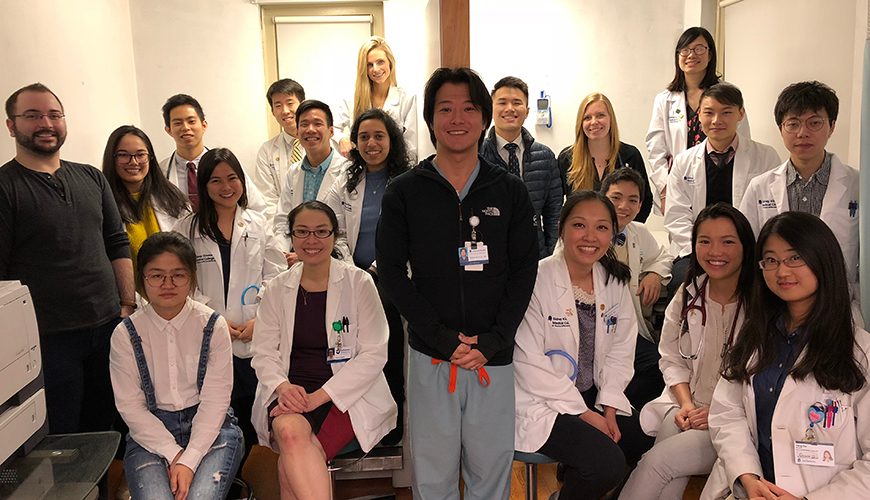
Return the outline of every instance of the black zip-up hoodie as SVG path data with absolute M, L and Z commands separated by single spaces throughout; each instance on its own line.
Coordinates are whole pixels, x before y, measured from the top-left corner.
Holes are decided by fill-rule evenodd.
M 519 178 L 479 157 L 480 170 L 464 200 L 460 201 L 455 189 L 434 169 L 432 156 L 392 182 L 384 194 L 376 240 L 378 273 L 383 289 L 409 323 L 409 345 L 417 351 L 440 360 L 448 360 L 460 343 L 458 333 L 478 337 L 477 349 L 488 359 L 487 365 L 505 365 L 512 362 L 515 333 L 528 305 L 536 278 L 539 252 L 533 209 L 526 186 Z M 458 249 L 472 239 L 469 217 L 478 216 L 477 241 L 488 246 L 489 262 L 482 271 L 466 271 L 459 263 Z

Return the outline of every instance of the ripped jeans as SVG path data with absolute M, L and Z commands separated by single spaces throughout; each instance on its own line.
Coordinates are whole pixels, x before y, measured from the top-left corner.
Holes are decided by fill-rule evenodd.
M 226 498 L 231 484 L 239 467 L 244 451 L 242 435 L 234 416 L 228 415 L 215 441 L 198 466 L 189 490 L 188 498 L 195 499 L 221 500 Z M 169 462 L 161 456 L 148 452 L 132 439 L 128 434 L 126 451 L 124 459 L 124 469 L 133 500 L 173 500 L 174 496 L 170 489 L 168 470 Z M 198 405 L 175 412 L 157 410 L 155 414 L 172 434 L 179 446 L 186 447 L 190 439 L 192 424 Z

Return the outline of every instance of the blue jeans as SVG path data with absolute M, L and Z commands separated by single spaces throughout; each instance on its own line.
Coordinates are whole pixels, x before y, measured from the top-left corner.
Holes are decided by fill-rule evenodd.
M 188 498 L 216 500 L 225 498 L 238 469 L 244 452 L 242 434 L 233 417 L 228 416 L 225 421 L 215 441 L 198 466 L 189 490 Z M 124 464 L 125 473 L 133 499 L 153 500 L 174 499 L 170 489 L 168 471 L 169 462 L 165 458 L 149 452 L 128 436 Z M 179 446 L 186 447 L 190 438 L 193 418 L 196 413 L 197 406 L 175 412 L 157 410 L 155 414 L 172 434 Z

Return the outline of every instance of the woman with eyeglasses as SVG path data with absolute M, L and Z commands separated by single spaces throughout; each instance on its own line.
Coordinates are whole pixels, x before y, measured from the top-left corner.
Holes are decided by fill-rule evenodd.
M 349 159 L 353 144 L 350 138 L 350 128 L 362 113 L 370 109 L 381 109 L 394 119 L 402 132 L 410 160 L 416 163 L 417 151 L 417 117 L 416 96 L 397 86 L 396 69 L 396 60 L 390 47 L 382 37 L 372 36 L 359 49 L 354 96 L 352 100 L 343 100 L 338 108 L 334 125 L 335 139 L 338 143 L 340 154 Z
M 243 168 L 234 154 L 227 148 L 215 148 L 206 152 L 201 159 L 197 171 L 197 190 L 207 195 L 198 197 L 198 210 L 179 222 L 174 229 L 190 239 L 196 252 L 198 282 L 196 299 L 204 303 L 222 315 L 227 321 L 232 341 L 234 377 L 232 404 L 244 433 L 248 450 L 256 442 L 256 435 L 251 422 L 251 413 L 257 382 L 255 373 L 251 366 L 251 344 L 261 288 L 264 284 L 287 268 L 286 261 L 271 230 L 271 224 L 260 212 L 248 209 L 245 175 Z
M 692 27 L 683 32 L 678 40 L 674 55 L 675 76 L 666 89 L 656 96 L 646 140 L 650 163 L 649 178 L 655 204 L 664 214 L 668 174 L 673 160 L 678 154 L 702 142 L 706 137 L 701 128 L 698 113 L 703 90 L 721 80 L 716 72 L 717 56 L 714 39 L 710 32 L 701 27 Z M 738 133 L 744 137 L 750 137 L 748 118 L 744 118 L 738 126 Z
M 254 410 L 254 422 L 261 445 L 270 446 L 279 454 L 278 469 L 282 498 L 330 499 L 330 484 L 326 463 L 355 439 L 362 450 L 368 453 L 395 425 L 397 410 L 382 371 L 387 358 L 388 326 L 375 285 L 368 273 L 342 260 L 336 246 L 337 216 L 327 204 L 310 200 L 294 208 L 287 216 L 293 247 L 298 252 L 299 262 L 270 282 L 264 290 L 253 342 L 253 363 L 259 382 Z
M 230 408 L 232 360 L 227 321 L 210 308 L 190 298 L 197 284 L 196 253 L 188 240 L 175 232 L 158 232 L 148 237 L 141 246 L 135 278 L 137 289 L 149 302 L 116 327 L 111 339 L 110 372 L 116 406 L 129 428 L 124 459 L 125 473 L 133 499 L 178 500 L 188 498 L 225 499 L 242 459 L 243 437 Z
M 731 494 L 739 498 L 794 499 L 804 498 L 833 500 L 870 498 L 870 387 L 866 381 L 870 365 L 870 334 L 856 326 L 851 312 L 845 260 L 832 230 L 816 216 L 801 212 L 785 212 L 768 220 L 761 230 L 755 248 L 755 280 L 746 320 L 734 345 L 723 362 L 722 377 L 714 393 L 709 416 L 710 435 L 719 457 L 700 498 L 724 498 Z M 824 453 L 828 452 L 833 460 L 825 461 Z
M 125 225 L 130 242 L 133 268 L 136 269 L 138 251 L 147 237 L 159 231 L 170 231 L 179 220 L 190 212 L 187 197 L 166 179 L 158 165 L 150 138 L 140 129 L 131 125 L 124 125 L 116 129 L 110 134 L 103 155 L 102 171 L 108 182 Z
M 749 293 L 753 282 L 755 265 L 753 261 L 754 235 L 746 218 L 736 209 L 723 203 L 717 203 L 702 210 L 695 222 L 692 233 L 692 251 L 686 279 L 667 308 L 659 348 L 661 356 L 659 364 L 666 386 L 662 395 L 644 406 L 639 417 L 645 433 L 656 437 L 656 445 L 644 455 L 622 491 L 620 499 L 681 499 L 690 476 L 708 474 L 717 458 L 708 431 L 708 411 L 722 362 L 744 320 L 750 301 Z

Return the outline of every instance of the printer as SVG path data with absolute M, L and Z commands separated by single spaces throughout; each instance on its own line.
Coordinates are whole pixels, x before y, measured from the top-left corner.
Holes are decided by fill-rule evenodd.
M 37 323 L 29 288 L 17 281 L 0 281 L 0 378 L 0 471 L 15 457 L 28 453 L 48 434 L 42 365 Z

